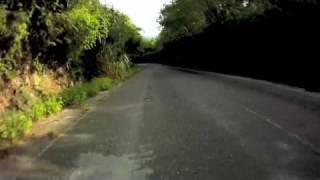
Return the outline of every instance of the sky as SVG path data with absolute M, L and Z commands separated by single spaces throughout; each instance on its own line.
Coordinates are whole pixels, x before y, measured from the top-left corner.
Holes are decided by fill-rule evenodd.
M 151 38 L 155 37 L 159 34 L 160 30 L 160 26 L 157 21 L 160 15 L 160 11 L 164 4 L 168 4 L 172 1 L 170 0 L 101 0 L 99 1 L 103 4 L 107 4 L 107 6 L 112 7 L 117 10 L 118 10 L 127 15 L 128 15 L 137 26 L 142 29 L 141 34 L 147 37 Z

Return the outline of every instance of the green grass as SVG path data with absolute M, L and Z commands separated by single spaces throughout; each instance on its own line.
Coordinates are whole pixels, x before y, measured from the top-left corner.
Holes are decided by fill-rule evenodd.
M 46 109 L 46 115 L 50 116 L 51 115 L 55 114 L 59 112 L 63 109 L 63 100 L 62 102 L 61 98 L 55 97 L 50 97 L 44 101 L 45 111 Z
M 80 104 L 88 98 L 87 96 L 86 89 L 85 85 L 81 84 L 78 84 L 74 86 L 66 89 L 64 90 L 63 91 L 60 95 L 61 98 L 65 107 L 68 106 L 75 104 Z
M 65 89 L 60 95 L 61 98 L 64 104 L 64 106 L 77 105 L 81 104 L 86 100 L 91 97 L 95 96 L 101 91 L 109 90 L 112 86 L 113 85 L 113 81 L 111 79 L 107 78 L 97 78 L 90 81 L 92 82 L 78 84 L 72 87 Z
M 2 120 L 0 123 L 0 139 L 5 140 L 14 141 L 20 138 L 26 134 L 32 127 L 32 123 L 40 120 L 45 117 L 55 114 L 59 112 L 65 107 L 72 105 L 79 105 L 89 98 L 97 95 L 101 91 L 105 91 L 110 89 L 114 84 L 113 80 L 109 78 L 94 78 L 91 82 L 81 83 L 69 88 L 64 89 L 61 93 L 55 96 L 48 96 L 33 102 L 30 106 L 20 110 L 15 109 L 7 112 L 0 117 Z
M 42 118 L 55 114 L 61 111 L 63 107 L 62 101 L 57 97 L 47 97 L 42 100 L 38 100 L 34 102 L 31 106 L 26 108 L 22 110 L 11 110 L 6 113 L 1 117 L 2 123 L 0 126 L 0 138 L 7 140 L 14 141 L 25 135 L 32 127 L 32 123 L 38 121 Z
M 3 118 L 3 122 L 0 127 L 1 136 L 1 139 L 11 140 L 11 141 L 15 140 L 24 135 L 31 129 L 32 125 L 32 120 L 30 116 L 26 113 L 21 111 L 13 110 L 12 111 L 5 113 L 2 118 Z
M 46 115 L 46 107 L 42 100 L 41 102 L 40 100 L 38 101 L 37 101 L 33 104 L 32 104 L 30 108 L 26 110 L 26 111 L 32 119 L 33 121 L 37 121 L 39 120 Z
M 89 98 L 98 95 L 99 92 L 109 90 L 113 86 L 122 81 L 120 80 L 113 80 L 109 78 L 96 78 L 89 82 L 80 83 L 68 88 L 64 89 L 60 94 L 53 96 L 47 96 L 36 100 L 28 106 L 22 109 L 14 109 L 0 116 L 0 136 L 0 140 L 8 140 L 12 142 L 17 140 L 22 137 L 29 132 L 32 127 L 33 122 L 39 121 L 44 118 L 62 111 L 63 108 L 73 105 L 80 105 Z M 121 80 L 125 80 L 140 70 L 137 68 L 132 68 L 126 72 L 124 78 Z

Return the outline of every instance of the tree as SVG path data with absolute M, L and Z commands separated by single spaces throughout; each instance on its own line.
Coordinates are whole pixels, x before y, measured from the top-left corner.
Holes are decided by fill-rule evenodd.
M 196 1 L 190 0 L 175 0 L 172 4 L 165 6 L 161 13 L 160 19 L 160 23 L 163 27 L 163 28 L 160 34 L 160 40 L 164 43 L 185 36 L 189 36 L 195 34 L 201 33 L 205 29 L 210 26 L 220 25 L 225 24 L 237 24 L 243 21 L 254 21 L 257 16 L 263 15 L 265 11 L 269 9 L 271 5 L 268 1 L 260 0 L 252 0 L 248 1 L 244 0 L 200 0 Z

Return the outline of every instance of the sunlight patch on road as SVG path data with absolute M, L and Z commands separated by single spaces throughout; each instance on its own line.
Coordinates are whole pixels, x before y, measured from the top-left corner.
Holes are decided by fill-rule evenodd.
M 78 167 L 74 169 L 69 178 L 71 180 L 79 180 L 96 179 L 100 179 L 103 177 L 104 179 L 121 180 L 146 180 L 148 175 L 152 174 L 153 170 L 149 168 L 143 168 L 139 165 L 139 161 L 135 160 L 133 156 L 127 155 L 121 156 L 119 157 L 114 155 L 104 156 L 100 154 L 89 153 L 87 154 L 81 154 L 77 164 Z

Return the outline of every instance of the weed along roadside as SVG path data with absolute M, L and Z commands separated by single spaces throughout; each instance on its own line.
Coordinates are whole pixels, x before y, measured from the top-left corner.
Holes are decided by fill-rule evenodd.
M 122 78 L 113 78 L 103 77 L 95 78 L 88 82 L 78 83 L 70 87 L 64 89 L 60 92 L 54 95 L 46 96 L 33 102 L 30 106 L 18 110 L 14 109 L 4 113 L 1 117 L 0 136 L 1 134 L 0 143 L 0 159 L 5 157 L 9 149 L 21 143 L 21 140 L 26 141 L 31 137 L 37 136 L 45 134 L 50 140 L 54 139 L 59 136 L 59 132 L 63 131 L 64 127 L 56 126 L 58 127 L 45 126 L 42 124 L 52 122 L 62 118 L 56 118 L 63 115 L 64 112 L 59 113 L 64 110 L 68 111 L 68 107 L 72 107 L 73 111 L 76 111 L 78 116 L 76 119 L 90 111 L 89 105 L 86 105 L 87 100 L 98 96 L 100 92 L 104 92 L 103 94 L 112 88 L 116 87 L 139 71 L 138 67 L 131 67 Z M 70 122 L 62 122 L 63 123 L 70 124 Z

